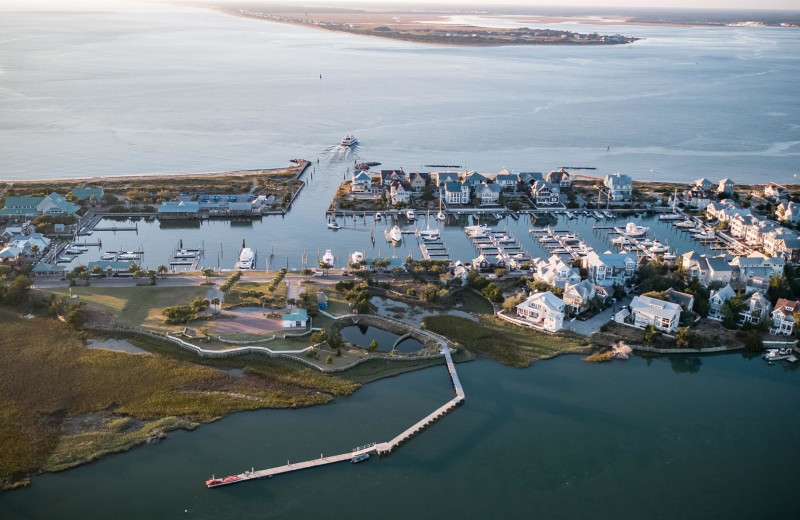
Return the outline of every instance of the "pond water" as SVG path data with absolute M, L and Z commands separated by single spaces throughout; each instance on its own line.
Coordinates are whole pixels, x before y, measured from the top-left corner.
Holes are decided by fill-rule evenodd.
M 354 325 L 345 327 L 340 330 L 342 336 L 345 340 L 357 345 L 368 348 L 373 340 L 377 341 L 379 347 L 379 351 L 386 352 L 391 351 L 395 343 L 401 336 L 373 326 L 361 325 Z M 417 352 L 422 349 L 424 345 L 414 338 L 409 337 L 398 343 L 395 349 L 400 353 L 405 354 Z

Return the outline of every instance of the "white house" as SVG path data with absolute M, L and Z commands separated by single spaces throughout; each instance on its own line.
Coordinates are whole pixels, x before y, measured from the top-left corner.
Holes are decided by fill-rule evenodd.
M 632 197 L 632 179 L 628 176 L 618 172 L 614 175 L 607 175 L 604 179 L 604 184 L 608 191 L 610 200 L 615 202 L 630 201 Z
M 590 251 L 583 261 L 588 273 L 588 278 L 597 285 L 608 286 L 615 284 L 624 285 L 635 274 L 638 264 L 638 260 L 635 255 L 628 253 L 613 253 L 609 251 L 599 254 L 594 251 Z
M 780 221 L 788 221 L 794 224 L 800 222 L 800 204 L 791 201 L 789 202 L 781 202 L 776 208 L 776 215 Z
M 408 204 L 410 200 L 412 190 L 408 182 L 396 180 L 391 182 L 389 191 L 392 204 L 396 205 L 401 204 Z
M 549 183 L 542 181 L 536 181 L 532 187 L 532 195 L 534 198 L 537 205 L 553 205 L 559 203 L 559 189 L 558 185 Z
M 795 325 L 794 314 L 800 310 L 800 302 L 781 298 L 776 303 L 775 307 L 771 314 L 773 325 L 770 330 L 770 334 L 791 335 Z
M 367 172 L 363 171 L 354 171 L 351 175 L 351 192 L 356 193 L 361 193 L 369 191 L 372 182 L 372 178 Z
M 444 193 L 446 204 L 468 204 L 470 201 L 470 190 L 469 186 L 458 182 L 447 182 L 444 186 Z
M 523 302 L 516 306 L 517 313 L 521 318 L 530 323 L 534 327 L 551 332 L 555 332 L 561 329 L 563 325 L 565 303 L 551 292 L 537 292 L 532 294 Z
M 747 322 L 756 324 L 765 320 L 769 315 L 772 307 L 769 301 L 758 291 L 756 291 L 751 295 L 749 299 L 745 301 L 745 305 L 739 314 L 738 321 L 739 324 L 743 324 Z
M 731 179 L 727 178 L 721 179 L 717 188 L 718 194 L 723 195 L 729 195 L 733 194 L 734 190 L 735 184 Z
M 764 191 L 764 197 L 771 199 L 778 199 L 788 197 L 789 193 L 787 189 L 783 186 L 777 184 L 772 181 L 765 186 Z
M 567 188 L 571 187 L 571 181 L 570 174 L 562 168 L 556 171 L 551 171 L 547 173 L 544 180 L 549 183 L 553 184 L 557 184 L 561 188 Z
M 709 319 L 720 321 L 722 320 L 722 307 L 728 300 L 737 295 L 729 283 L 724 287 L 715 291 L 711 291 L 710 296 L 710 310 L 708 316 Z
M 454 171 L 445 171 L 441 172 L 431 172 L 431 180 L 436 186 L 441 187 L 445 186 L 446 183 L 453 182 L 459 182 L 459 173 Z
M 573 284 L 567 283 L 562 300 L 568 305 L 579 311 L 587 306 L 590 301 L 595 298 L 596 293 L 595 286 L 589 279 Z
M 574 284 L 580 282 L 580 277 L 579 270 L 566 263 L 562 258 L 554 254 L 547 259 L 539 258 L 532 259 L 532 265 L 535 269 L 533 276 L 535 280 L 542 281 L 554 286 L 563 287 L 568 283 Z
M 705 178 L 700 178 L 702 179 L 697 179 L 694 183 L 695 188 L 704 191 L 708 191 L 710 190 L 713 183 L 709 179 Z
M 630 304 L 631 316 L 635 325 L 641 327 L 652 325 L 658 330 L 669 333 L 673 333 L 677 330 L 681 311 L 681 306 L 675 303 L 668 302 L 654 298 L 645 296 L 635 296 Z
M 503 189 L 512 190 L 516 190 L 518 182 L 518 176 L 510 173 L 506 170 L 502 170 L 496 174 L 495 179 L 495 183 L 502 187 Z
M 724 257 L 708 257 L 705 255 L 698 255 L 696 252 L 692 251 L 682 255 L 683 268 L 687 271 L 689 279 L 697 278 L 700 283 L 704 286 L 708 286 L 711 282 L 719 282 L 728 283 L 732 280 L 733 269 L 729 264 Z
M 476 188 L 476 196 L 481 199 L 482 204 L 498 204 L 500 193 L 503 188 L 499 185 L 495 183 L 491 184 L 483 183 Z

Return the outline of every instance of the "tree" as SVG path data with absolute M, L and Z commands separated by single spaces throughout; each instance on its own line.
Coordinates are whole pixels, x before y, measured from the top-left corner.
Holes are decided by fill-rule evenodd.
M 5 289 L 2 293 L 4 301 L 9 304 L 16 305 L 23 303 L 27 298 L 32 282 L 30 278 L 26 275 L 18 274 Z
M 643 342 L 647 344 L 651 344 L 655 341 L 656 335 L 656 331 L 654 325 L 648 325 L 644 328 L 643 337 Z
M 214 276 L 215 272 L 212 268 L 204 268 L 201 272 L 205 279 L 205 282 L 208 282 L 209 277 Z
M 186 324 L 193 319 L 197 317 L 196 311 L 189 305 L 180 305 L 176 306 L 167 307 L 162 310 L 162 314 L 165 318 L 164 322 L 167 324 Z
M 368 348 L 370 352 L 377 352 L 379 349 L 379 345 L 378 343 L 374 338 L 369 345 L 369 348 Z
M 162 279 L 166 273 L 167 273 L 168 269 L 165 265 L 161 264 L 162 265 L 158 265 L 157 270 L 158 274 L 162 275 Z
M 217 297 L 215 297 L 211 299 L 210 303 L 214 306 L 218 313 L 219 311 L 220 299 Z
M 190 308 L 196 313 L 200 312 L 207 309 L 210 305 L 210 300 L 206 299 L 201 296 L 199 296 L 192 299 L 189 304 Z
M 485 296 L 494 303 L 502 303 L 503 301 L 502 290 L 492 283 L 490 283 L 480 292 Z
M 35 244 L 34 244 L 30 246 L 30 250 L 31 252 L 34 256 L 38 256 L 39 250 L 39 246 Z
M 689 347 L 690 341 L 690 330 L 686 327 L 679 327 L 676 332 L 675 337 L 677 346 L 682 348 Z
M 332 363 L 332 357 L 329 355 L 328 355 L 325 361 L 326 366 L 327 365 L 331 365 Z
M 104 274 L 103 268 L 98 265 L 94 265 L 92 269 L 92 274 L 96 275 L 98 277 L 102 277 Z

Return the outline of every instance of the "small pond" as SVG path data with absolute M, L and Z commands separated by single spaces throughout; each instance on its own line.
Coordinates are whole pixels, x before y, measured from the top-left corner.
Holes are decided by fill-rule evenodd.
M 341 329 L 340 333 L 345 340 L 351 343 L 367 348 L 373 340 L 377 341 L 380 352 L 387 352 L 391 351 L 394 344 L 401 336 L 373 326 L 361 325 L 351 325 Z M 415 353 L 422 349 L 424 345 L 416 339 L 409 337 L 399 343 L 396 347 L 397 352 L 402 354 Z

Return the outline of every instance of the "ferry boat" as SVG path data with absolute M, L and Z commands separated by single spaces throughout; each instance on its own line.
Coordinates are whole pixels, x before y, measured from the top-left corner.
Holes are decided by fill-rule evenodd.
M 346 147 L 350 147 L 355 145 L 359 142 L 358 141 L 352 134 L 348 132 L 342 139 L 340 143 L 341 146 Z
M 333 221 L 332 219 L 328 221 L 327 226 L 330 229 L 338 230 L 341 226 L 334 220 Z
M 770 361 L 785 360 L 789 359 L 792 355 L 792 350 L 789 348 L 771 348 L 773 349 L 768 349 L 766 353 L 762 356 L 764 360 Z
M 243 270 L 251 270 L 255 268 L 255 255 L 252 249 L 244 247 L 240 252 L 238 260 L 236 264 L 236 269 Z
M 325 253 L 322 256 L 322 261 L 323 263 L 328 265 L 333 266 L 335 262 L 335 258 L 331 250 L 332 249 L 326 249 Z
M 649 231 L 649 227 L 639 226 L 632 222 L 628 222 L 625 228 L 625 232 L 632 237 L 638 237 L 643 236 Z
M 388 238 L 393 242 L 398 243 L 402 241 L 402 232 L 400 228 L 396 225 L 391 228 L 391 230 L 387 232 Z
M 409 209 L 406 213 L 406 217 L 409 222 L 413 222 L 415 219 L 415 213 L 413 209 Z

